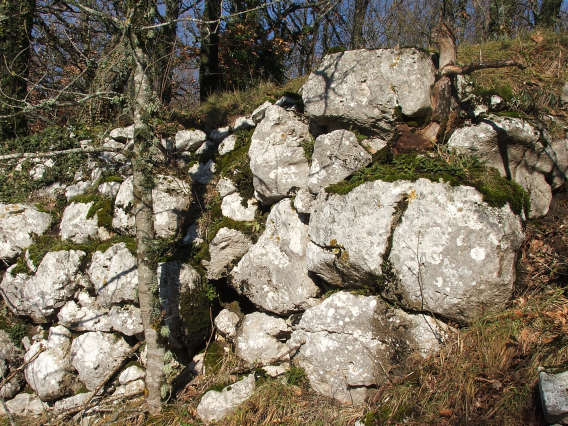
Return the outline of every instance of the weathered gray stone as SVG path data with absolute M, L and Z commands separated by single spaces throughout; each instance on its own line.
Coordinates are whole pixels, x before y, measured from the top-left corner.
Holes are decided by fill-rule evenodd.
M 39 160 L 38 164 L 37 164 L 30 170 L 29 174 L 32 179 L 32 180 L 36 181 L 42 179 L 44 175 L 48 168 L 52 168 L 55 164 L 55 163 L 52 158 L 48 158 L 44 160 Z
M 197 413 L 201 420 L 205 422 L 214 422 L 222 419 L 233 412 L 237 407 L 248 399 L 253 393 L 255 389 L 255 381 L 254 372 L 240 381 L 226 387 L 220 392 L 213 390 L 206 393 L 202 398 L 197 408 Z
M 113 306 L 108 313 L 109 319 L 112 329 L 127 336 L 135 336 L 144 332 L 140 309 L 131 305 L 127 306 Z
M 310 214 L 315 197 L 306 189 L 302 188 L 297 191 L 297 192 L 294 198 L 294 207 L 298 213 L 303 214 Z
M 209 245 L 210 261 L 207 267 L 207 278 L 213 280 L 220 279 L 228 274 L 233 265 L 247 252 L 252 245 L 252 241 L 241 232 L 233 229 L 225 228 L 221 228 L 217 233 Z
M 221 127 L 213 130 L 209 135 L 209 139 L 216 143 L 220 142 L 224 139 L 229 136 L 231 132 L 231 128 L 228 126 L 224 127 Z
M 237 139 L 236 135 L 231 135 L 229 136 L 228 136 L 220 143 L 218 147 L 218 151 L 219 155 L 224 155 L 234 150 L 236 145 Z
M 132 365 L 121 372 L 118 379 L 120 384 L 124 385 L 135 380 L 144 379 L 146 374 L 145 370 L 140 367 L 136 365 Z
M 120 303 L 124 301 L 131 302 L 137 302 L 137 292 L 138 280 L 136 259 L 126 246 L 126 243 L 116 243 L 104 252 L 97 251 L 93 254 L 91 264 L 87 271 L 90 280 L 93 284 L 97 297 L 97 301 L 100 306 L 107 306 Z
M 118 386 L 112 396 L 126 395 L 143 394 L 145 387 L 145 380 L 139 379 L 134 381 Z
M 153 199 L 154 227 L 157 236 L 161 238 L 167 238 L 175 235 L 179 228 L 185 212 L 189 207 L 191 199 L 191 190 L 189 184 L 175 177 L 158 175 L 155 180 L 156 185 L 152 192 Z
M 49 408 L 34 394 L 20 393 L 14 398 L 5 403 L 8 413 L 19 416 L 38 416 Z M 4 409 L 0 404 L 0 415 L 4 415 Z
M 84 194 L 90 187 L 92 183 L 91 181 L 86 180 L 84 181 L 80 181 L 74 184 L 70 185 L 66 188 L 65 193 L 67 200 L 69 200 L 76 196 Z
M 122 338 L 112 334 L 99 332 L 87 332 L 74 339 L 71 346 L 71 362 L 74 368 L 78 371 L 80 380 L 90 390 L 95 390 L 102 382 L 108 373 L 118 366 L 124 359 L 131 348 Z
M 568 424 L 568 371 L 556 374 L 551 374 L 544 372 L 539 372 L 539 390 L 546 422 L 549 424 Z
M 236 334 L 237 330 L 237 326 L 240 320 L 239 316 L 235 313 L 227 309 L 223 309 L 217 316 L 214 321 L 215 326 L 218 332 L 223 336 L 227 338 L 232 339 Z
M 86 306 L 80 306 L 74 301 L 67 302 L 61 309 L 58 314 L 59 323 L 72 330 L 77 331 L 111 331 L 112 325 L 108 316 L 108 309 L 96 306 L 95 303 L 96 299 L 89 296 L 86 292 L 82 292 L 83 298 L 87 297 L 91 299 L 91 303 Z
M 449 147 L 461 153 L 473 154 L 485 161 L 488 166 L 496 168 L 502 176 L 509 176 L 523 187 L 530 195 L 531 206 L 530 217 L 539 217 L 545 215 L 548 211 L 552 196 L 551 188 L 546 179 L 553 175 L 555 167 L 551 157 L 554 151 L 554 147 L 546 148 L 540 141 L 540 132 L 531 125 L 522 119 L 490 116 L 480 124 L 461 128 L 455 131 L 448 142 Z M 555 158 L 559 165 L 568 163 L 568 158 Z M 560 149 L 561 157 L 567 157 Z M 506 153 L 505 159 L 502 152 Z
M 123 128 L 116 128 L 111 131 L 109 135 L 112 139 L 116 140 L 116 141 L 125 143 L 129 140 L 134 138 L 134 132 L 135 126 L 131 125 Z
M 319 289 L 307 275 L 306 257 L 307 227 L 292 208 L 290 199 L 285 199 L 273 207 L 267 219 L 266 229 L 255 245 L 251 247 L 231 273 L 232 279 L 231 285 L 240 293 L 245 295 L 256 305 L 267 311 L 279 314 L 285 314 L 305 309 L 313 303 L 312 299 L 318 295 Z
M 117 195 L 121 186 L 121 182 L 104 182 L 98 186 L 98 192 L 102 195 L 108 198 L 114 199 Z
M 431 112 L 431 89 L 435 79 L 435 68 L 428 54 L 413 48 L 402 49 L 354 50 L 325 56 L 317 70 L 311 73 L 302 90 L 302 94 L 306 114 L 312 118 L 325 124 L 333 124 L 337 129 L 337 122 L 341 122 L 376 129 L 384 139 L 391 140 L 395 134 L 394 124 L 400 113 L 406 117 L 425 117 Z
M 260 312 L 254 312 L 254 313 L 246 315 L 239 326 L 235 340 L 235 351 L 238 356 L 250 364 L 269 365 L 278 362 L 289 360 L 289 350 L 288 346 L 280 341 L 290 335 L 291 330 L 282 318 L 273 317 Z
M 249 150 L 250 166 L 253 176 L 253 182 L 256 195 L 263 204 L 271 204 L 287 196 L 293 187 L 306 187 L 308 174 L 308 161 L 305 156 L 303 143 L 312 139 L 307 125 L 298 119 L 295 114 L 277 106 L 270 106 L 266 111 L 264 119 L 256 128 L 252 136 L 251 143 Z
M 49 339 L 34 343 L 26 353 L 24 358 L 24 362 L 28 362 L 43 348 L 47 349 L 42 352 L 32 361 L 25 367 L 25 377 L 27 382 L 36 393 L 42 401 L 51 401 L 67 395 L 71 392 L 71 386 L 74 381 L 74 376 L 70 361 L 71 333 L 67 328 L 60 325 L 49 329 Z
M 176 151 L 192 151 L 199 147 L 202 143 L 206 141 L 207 137 L 204 131 L 198 130 L 181 130 L 176 133 L 175 138 L 175 145 L 174 147 Z
M 227 217 L 235 221 L 253 221 L 257 210 L 256 200 L 253 198 L 247 200 L 247 207 L 242 205 L 242 198 L 240 194 L 235 192 L 224 197 L 221 204 L 221 209 L 223 216 Z
M 50 227 L 52 219 L 50 214 L 38 211 L 37 209 L 29 205 L 21 204 L 8 204 L 0 203 L 0 259 L 12 259 L 22 252 L 22 250 L 27 248 L 33 243 L 32 234 L 41 235 Z
M 358 296 L 345 292 L 338 292 L 326 299 L 321 304 L 306 310 L 287 344 L 291 350 L 297 351 L 293 360 L 305 369 L 311 385 L 316 391 L 345 403 L 361 403 L 366 396 L 369 387 L 380 386 L 385 380 L 390 369 L 415 351 L 424 355 L 437 350 L 448 328 L 432 318 L 421 315 L 410 315 L 390 307 L 377 297 Z
M 192 166 L 188 171 L 190 177 L 194 181 L 200 184 L 206 185 L 213 179 L 216 168 L 215 164 L 211 159 L 206 163 L 197 163 Z
M 0 286 L 0 292 L 6 301 L 9 308 L 18 315 L 30 316 L 37 323 L 47 322 L 49 318 L 72 297 L 77 286 L 79 267 L 85 253 L 80 250 L 50 252 L 45 255 L 34 276 L 19 274 L 13 276 L 11 272 L 15 266 L 8 269 Z
M 378 138 L 371 138 L 369 139 L 365 139 L 361 141 L 361 145 L 371 154 L 375 154 L 380 151 L 386 147 L 388 142 L 382 139 Z
M 195 155 L 202 156 L 200 155 L 210 154 L 217 150 L 217 144 L 211 141 L 207 140 L 207 141 L 203 142 L 199 148 L 195 151 Z
M 216 188 L 222 198 L 233 193 L 237 191 L 237 189 L 232 182 L 228 179 L 224 178 L 220 178 L 217 184 Z
M 256 125 L 253 119 L 248 117 L 239 117 L 235 119 L 233 126 L 233 131 L 244 130 L 252 128 Z
M 354 172 L 368 165 L 372 160 L 371 155 L 361 146 L 360 146 L 354 133 L 346 130 L 336 130 L 330 133 L 318 136 L 315 142 L 311 165 L 308 178 L 308 182 L 309 188 L 312 193 L 318 193 L 321 189 L 331 184 L 339 182 L 349 176 Z
M 74 202 L 67 206 L 64 211 L 60 226 L 60 235 L 63 240 L 70 240 L 76 243 L 83 243 L 98 235 L 98 218 L 97 213 L 90 217 L 89 217 L 89 212 L 94 203 L 92 200 L 91 202 L 85 203 Z
M 78 408 L 85 404 L 92 397 L 93 393 L 91 392 L 84 392 L 56 401 L 55 402 L 53 408 L 56 411 L 62 411 L 71 410 L 75 408 Z
M 521 221 L 506 204 L 503 208 L 490 207 L 483 201 L 481 194 L 473 188 L 432 182 L 419 178 L 410 188 L 407 207 L 392 236 L 392 247 L 389 259 L 392 271 L 400 279 L 400 284 L 394 284 L 386 291 L 406 306 L 416 310 L 433 312 L 458 321 L 469 322 L 485 313 L 499 309 L 511 298 L 513 288 L 517 252 L 524 239 Z
M 272 103 L 266 100 L 263 104 L 258 107 L 252 112 L 251 117 L 255 124 L 257 124 L 261 122 L 264 118 L 267 109 L 271 106 L 272 106 Z

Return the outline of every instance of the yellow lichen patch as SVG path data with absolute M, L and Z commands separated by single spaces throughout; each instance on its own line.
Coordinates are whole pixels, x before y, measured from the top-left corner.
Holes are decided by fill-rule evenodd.
M 412 201 L 412 200 L 416 199 L 417 195 L 416 190 L 414 189 L 412 189 L 408 195 L 408 201 Z

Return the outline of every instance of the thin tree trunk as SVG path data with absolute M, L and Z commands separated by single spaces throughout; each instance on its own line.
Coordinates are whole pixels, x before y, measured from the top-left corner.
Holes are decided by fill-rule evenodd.
M 540 12 L 537 17 L 537 25 L 549 28 L 553 28 L 559 16 L 562 0 L 543 0 L 540 8 Z
M 364 47 L 363 32 L 363 28 L 366 17 L 369 0 L 355 0 L 355 6 L 350 46 L 351 49 L 358 49 Z
M 146 400 L 149 411 L 153 416 L 161 412 L 161 387 L 163 380 L 163 369 L 164 349 L 161 344 L 158 330 L 160 326 L 160 307 L 155 263 L 152 259 L 150 248 L 150 244 L 154 237 L 152 188 L 153 184 L 149 151 L 152 143 L 152 137 L 148 133 L 144 118 L 146 107 L 152 99 L 154 99 L 151 82 L 149 58 L 136 35 L 131 35 L 131 43 L 136 64 L 134 78 L 134 116 L 135 132 L 133 170 L 133 190 L 135 202 L 135 216 L 137 251 L 138 295 L 144 330 L 147 354 L 146 377 L 146 387 L 147 391 Z
M 221 86 L 221 79 L 219 63 L 219 46 L 218 23 L 212 23 L 210 24 L 203 24 L 201 30 L 201 41 L 200 64 L 199 78 L 200 86 L 200 101 L 206 100 L 209 95 L 219 90 Z M 205 7 L 203 17 L 204 20 L 209 21 L 218 19 L 220 15 L 220 5 L 219 0 L 205 0 Z

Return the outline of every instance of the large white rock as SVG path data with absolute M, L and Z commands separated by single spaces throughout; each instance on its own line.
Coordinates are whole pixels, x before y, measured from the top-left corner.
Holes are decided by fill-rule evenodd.
M 362 403 L 370 387 L 379 386 L 385 381 L 390 369 L 414 352 L 425 355 L 438 350 L 448 330 L 446 326 L 433 318 L 422 315 L 410 315 L 390 307 L 377 297 L 358 296 L 345 292 L 338 292 L 326 299 L 320 304 L 309 309 L 305 312 L 287 344 L 296 352 L 294 360 L 305 370 L 311 385 L 317 391 L 345 403 Z
M 88 214 L 94 202 L 82 203 L 73 202 L 65 208 L 60 226 L 60 235 L 63 240 L 70 240 L 76 243 L 85 243 L 88 239 L 96 237 L 98 233 L 98 217 L 96 213 L 89 218 L 88 219 Z
M 121 182 L 112 181 L 114 182 L 105 182 L 99 185 L 98 188 L 98 192 L 102 195 L 106 197 L 114 199 L 116 197 L 121 186 Z
M 284 199 L 273 207 L 267 219 L 266 229 L 258 241 L 243 257 L 231 273 L 232 279 L 231 284 L 239 293 L 244 295 L 256 305 L 264 310 L 280 314 L 285 314 L 305 309 L 313 304 L 313 298 L 318 295 L 319 289 L 308 276 L 306 260 L 307 226 L 302 222 L 292 207 L 290 199 Z
M 206 141 L 207 137 L 204 131 L 198 130 L 181 130 L 176 133 L 175 138 L 175 151 L 192 151 L 199 147 L 202 143 Z
M 290 350 L 288 346 L 280 340 L 290 335 L 290 330 L 285 320 L 259 312 L 255 312 L 245 316 L 240 325 L 237 331 L 237 335 L 235 339 L 235 351 L 238 356 L 250 364 L 268 365 L 289 360 L 289 354 Z
M 431 89 L 435 79 L 435 68 L 428 54 L 413 48 L 399 49 L 357 50 L 333 54 L 325 56 L 317 70 L 312 72 L 301 90 L 307 116 L 322 123 L 337 128 L 337 121 L 363 127 L 373 128 L 380 132 L 385 139 L 391 139 L 395 134 L 394 124 L 400 114 L 406 117 L 426 117 L 431 111 Z
M 23 204 L 8 204 L 0 203 L 0 259 L 12 259 L 33 243 L 32 234 L 41 235 L 49 229 L 52 219 L 50 214 L 38 211 L 37 209 L 29 205 Z
M 234 150 L 236 145 L 237 139 L 236 135 L 231 135 L 227 137 L 219 144 L 218 149 L 219 156 L 220 155 L 224 155 Z
M 124 385 L 130 382 L 145 378 L 146 373 L 144 369 L 136 365 L 132 365 L 121 372 L 118 379 L 120 384 Z
M 331 184 L 339 182 L 349 176 L 354 172 L 368 165 L 372 160 L 371 155 L 358 143 L 357 138 L 354 133 L 346 130 L 336 130 L 330 133 L 318 136 L 315 142 L 311 165 L 308 178 L 308 182 L 309 188 L 312 193 L 318 193 L 321 189 Z
M 65 193 L 67 200 L 69 200 L 76 196 L 84 194 L 89 189 L 91 185 L 91 181 L 86 180 L 84 181 L 80 181 L 74 184 L 70 185 L 66 188 Z
M 78 394 L 62 399 L 55 401 L 53 408 L 56 411 L 64 411 L 69 410 L 80 407 L 86 403 L 92 396 L 93 392 L 83 392 Z
M 154 219 L 154 226 L 157 237 L 166 238 L 175 235 L 179 228 L 185 212 L 190 205 L 191 197 L 191 191 L 188 183 L 180 179 L 171 176 L 159 175 L 155 177 L 155 186 L 152 191 Z M 135 218 L 133 212 L 134 203 L 133 184 L 132 176 L 122 183 L 115 200 L 115 206 L 112 226 L 120 232 L 132 235 L 135 233 Z
M 252 112 L 251 117 L 254 123 L 257 124 L 261 122 L 264 119 L 266 111 L 271 105 L 272 107 L 272 103 L 266 100 L 263 104 L 258 107 Z
M 248 154 L 250 159 L 250 166 L 253 176 L 254 188 L 257 196 L 263 204 L 271 204 L 287 196 L 293 187 L 306 187 L 308 174 L 308 161 L 305 156 L 303 144 L 312 139 L 307 124 L 299 120 L 295 114 L 287 111 L 280 107 L 274 105 L 267 108 L 264 119 L 256 128 L 252 136 L 251 143 Z
M 74 380 L 74 373 L 70 363 L 71 332 L 66 328 L 60 325 L 55 327 L 50 328 L 48 339 L 43 341 L 34 343 L 25 354 L 24 362 L 29 362 L 43 347 L 47 349 L 40 353 L 36 359 L 26 366 L 25 371 L 25 377 L 27 382 L 39 397 L 42 401 L 51 401 L 67 395 L 72 391 L 71 386 Z
M 490 167 L 496 168 L 502 176 L 511 178 L 523 187 L 530 195 L 531 206 L 530 217 L 537 217 L 544 216 L 548 211 L 552 196 L 552 191 L 548 181 L 555 180 L 554 188 L 563 183 L 568 166 L 568 153 L 562 141 L 555 141 L 553 145 L 546 147 L 541 141 L 539 131 L 526 121 L 520 119 L 491 116 L 480 123 L 455 130 L 448 142 L 449 148 L 454 149 L 458 152 L 476 155 L 484 161 Z
M 549 424 L 568 424 L 568 371 L 555 374 L 550 374 L 543 371 L 539 373 L 539 388 L 540 396 L 546 421 Z
M 27 393 L 20 393 L 14 398 L 5 403 L 8 412 L 13 415 L 22 416 L 37 416 L 43 413 L 48 407 L 36 395 Z M 5 415 L 4 409 L 0 404 L 0 415 Z
M 137 293 L 138 279 L 136 258 L 127 248 L 125 243 L 116 243 L 104 252 L 97 251 L 93 254 L 91 264 L 87 271 L 88 276 L 94 287 L 97 297 L 98 304 L 102 306 L 107 306 L 120 303 L 124 301 L 129 302 L 137 302 Z
M 243 206 L 242 201 L 242 197 L 239 193 L 235 192 L 225 196 L 222 200 L 221 207 L 222 215 L 236 221 L 253 221 L 257 210 L 256 200 L 254 198 L 247 200 L 247 207 Z
M 139 308 L 131 305 L 125 306 L 113 306 L 108 313 L 110 322 L 112 329 L 127 336 L 133 336 L 141 334 L 144 330 L 141 316 L 141 312 Z
M 18 315 L 30 316 L 36 322 L 42 323 L 47 322 L 50 317 L 72 297 L 78 284 L 79 267 L 85 254 L 80 250 L 50 252 L 45 255 L 35 274 L 31 277 L 25 274 L 18 274 L 14 277 L 11 272 L 15 266 L 8 269 L 0 286 L 0 291 L 10 309 Z
M 233 412 L 237 407 L 248 399 L 254 393 L 255 387 L 255 381 L 254 372 L 240 381 L 226 387 L 220 392 L 212 390 L 206 393 L 202 398 L 197 408 L 197 413 L 201 420 L 205 422 L 214 422 L 222 419 Z
M 223 309 L 216 317 L 214 321 L 215 326 L 218 332 L 223 336 L 227 338 L 231 339 L 236 336 L 237 326 L 240 321 L 239 317 L 236 313 L 231 311 L 228 309 Z
M 112 139 L 116 140 L 116 141 L 125 143 L 126 142 L 130 139 L 134 139 L 134 135 L 135 125 L 131 125 L 123 128 L 116 128 L 111 131 L 109 135 Z
M 78 371 L 80 380 L 90 390 L 95 390 L 102 382 L 108 373 L 118 366 L 125 358 L 131 348 L 122 338 L 112 334 L 99 332 L 87 332 L 74 339 L 71 346 L 71 362 L 74 368 Z
M 77 331 L 111 331 L 112 325 L 108 313 L 108 309 L 103 308 L 95 305 L 95 298 L 91 298 L 92 302 L 86 306 L 81 306 L 72 300 L 66 303 L 61 309 L 58 314 L 59 323 L 72 330 Z M 88 297 L 89 297 L 87 293 L 82 293 Z
M 221 228 L 217 233 L 209 245 L 210 261 L 207 267 L 207 278 L 213 280 L 220 279 L 228 274 L 233 266 L 249 249 L 252 245 L 252 241 L 245 235 L 241 232 L 233 229 L 225 228 Z

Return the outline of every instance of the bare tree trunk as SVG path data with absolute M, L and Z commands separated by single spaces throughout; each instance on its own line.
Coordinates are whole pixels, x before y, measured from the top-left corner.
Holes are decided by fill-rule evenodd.
M 206 100 L 209 95 L 218 90 L 221 86 L 221 79 L 219 61 L 219 39 L 218 30 L 219 24 L 217 22 L 209 24 L 202 24 L 201 31 L 201 40 L 200 63 L 199 77 L 200 89 L 200 101 Z M 220 5 L 218 0 L 205 0 L 205 6 L 203 19 L 207 21 L 217 20 L 220 16 Z
M 354 13 L 353 21 L 353 25 L 351 33 L 350 49 L 358 49 L 364 47 L 363 38 L 363 28 L 366 17 L 369 0 L 355 0 Z
M 160 326 L 161 316 L 155 262 L 151 259 L 150 244 L 154 237 L 153 209 L 152 190 L 153 183 L 149 149 L 152 144 L 152 139 L 148 132 L 144 119 L 147 105 L 156 98 L 152 90 L 149 59 L 147 54 L 143 49 L 139 39 L 136 35 L 132 34 L 130 38 L 136 64 L 134 78 L 134 113 L 135 135 L 133 167 L 133 188 L 135 203 L 135 214 L 137 253 L 138 283 L 138 294 L 146 344 L 147 355 L 146 378 L 146 402 L 149 411 L 153 416 L 161 412 L 161 387 L 163 380 L 163 369 L 164 349 L 161 344 L 158 331 Z
M 537 25 L 549 28 L 553 28 L 558 19 L 562 2 L 562 0 L 543 0 L 541 5 L 539 14 L 537 16 L 536 23 Z

